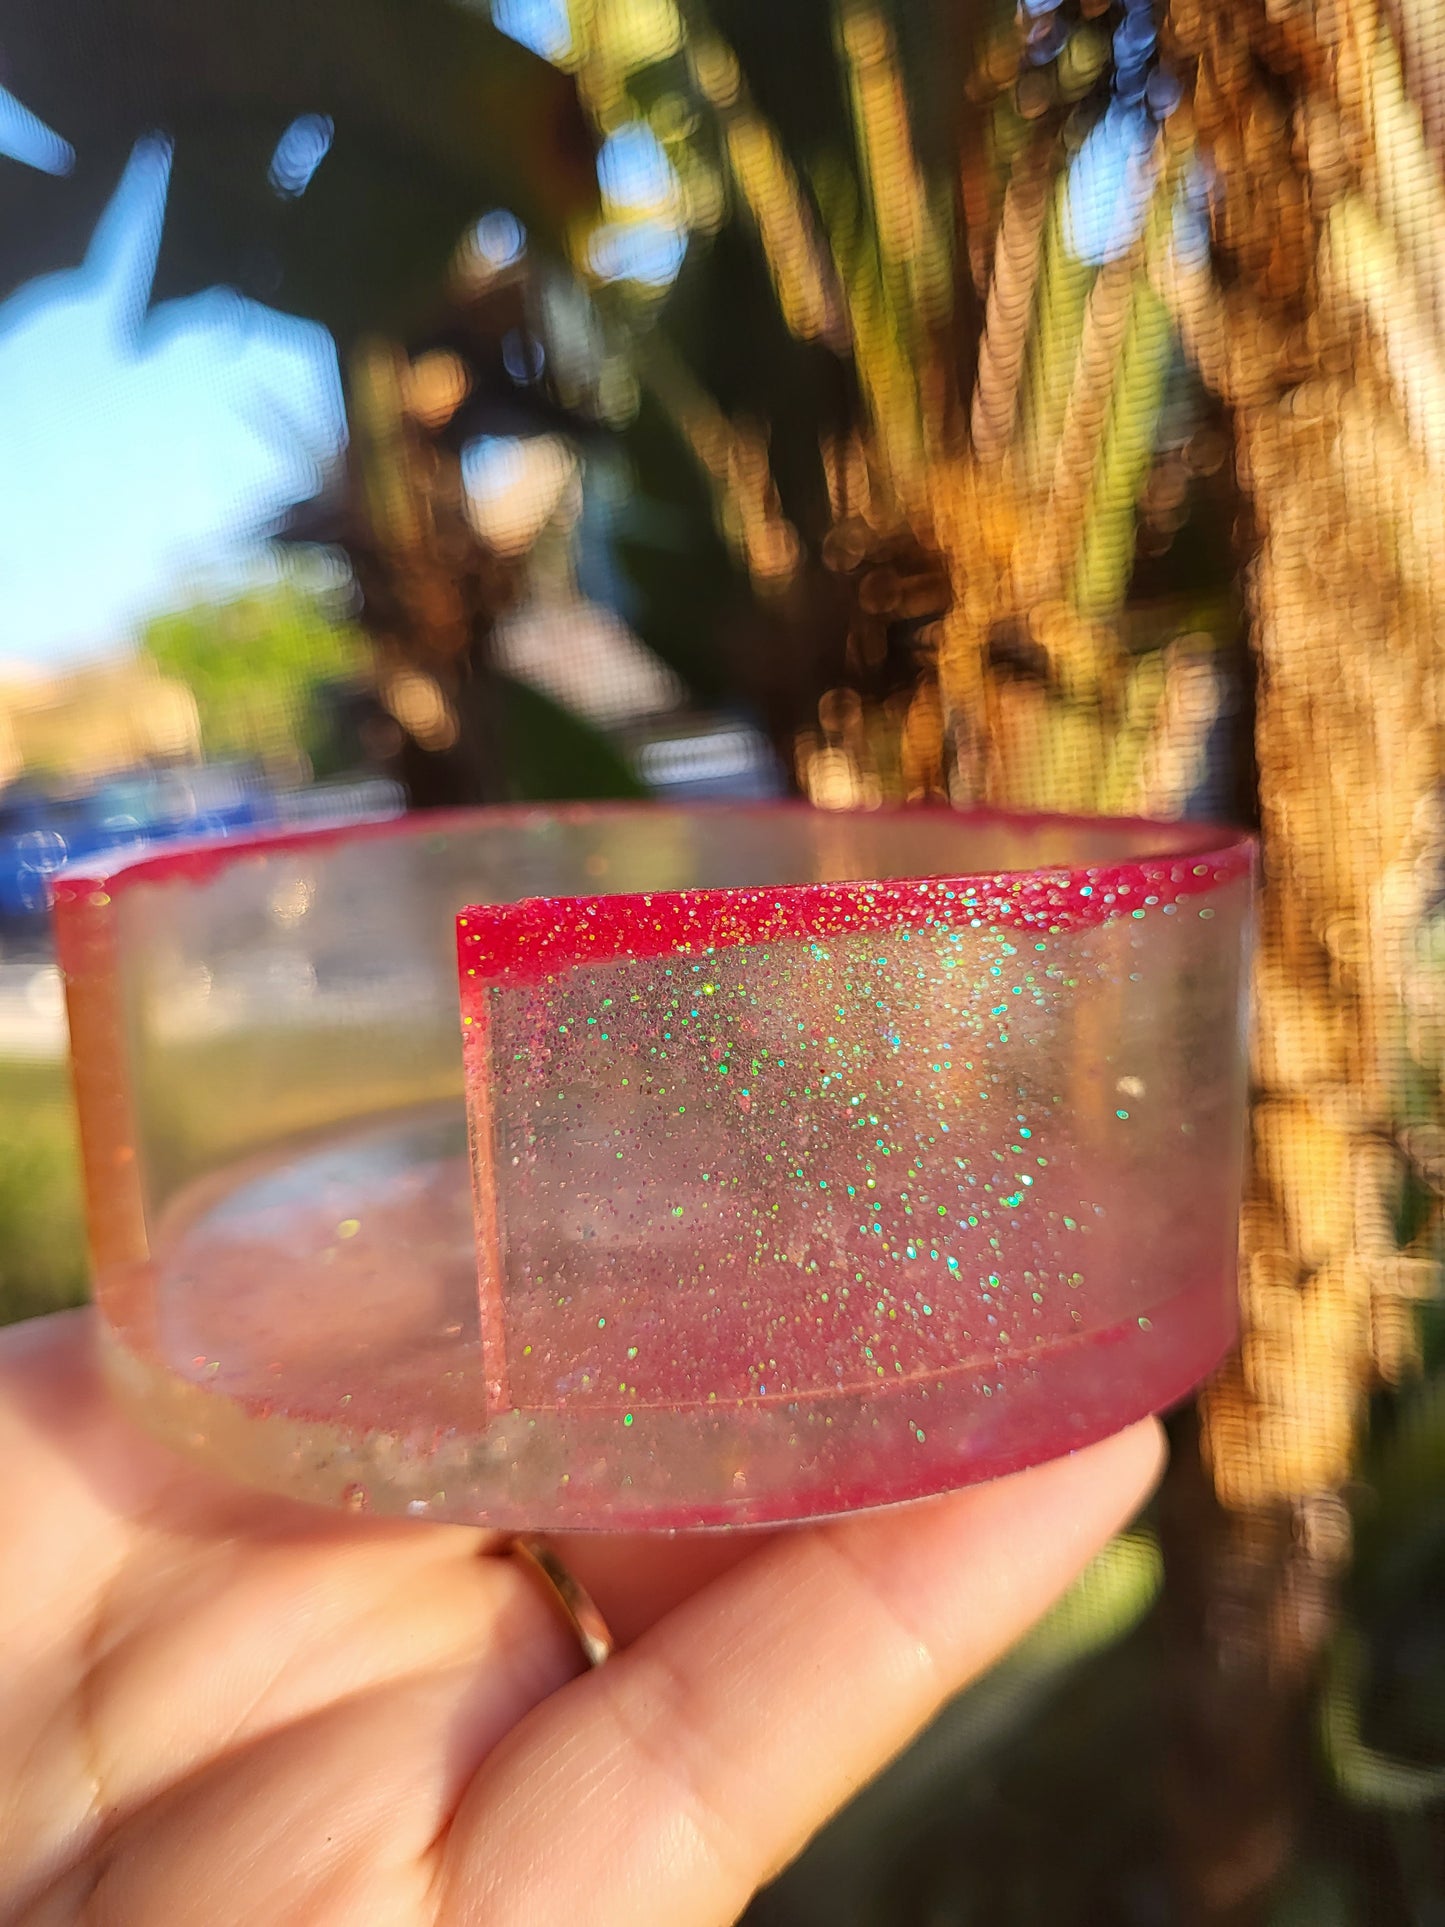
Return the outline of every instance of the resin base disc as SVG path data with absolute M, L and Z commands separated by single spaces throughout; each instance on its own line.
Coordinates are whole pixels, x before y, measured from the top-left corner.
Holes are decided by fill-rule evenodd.
M 776 1385 L 748 1396 L 689 1398 L 686 1371 L 642 1343 L 622 1345 L 618 1360 L 588 1305 L 539 1297 L 516 1313 L 511 1407 L 492 1410 L 483 1360 L 464 1118 L 458 1105 L 408 1112 L 213 1175 L 171 1202 L 145 1265 L 109 1282 L 106 1362 L 114 1386 L 147 1429 L 226 1474 L 302 1499 L 349 1508 L 514 1529 L 677 1529 L 786 1523 L 934 1494 L 1071 1451 L 1177 1400 L 1213 1366 L 1233 1336 L 1233 1281 L 1227 1274 L 1162 1277 L 1149 1312 L 1112 1319 L 1086 1281 L 1052 1314 L 1018 1331 L 1021 1295 L 1003 1263 L 994 1302 L 1005 1315 L 983 1343 L 973 1294 L 928 1306 L 929 1356 L 907 1376 L 871 1370 L 832 1391 L 790 1384 L 781 1350 Z M 746 1385 L 747 1308 L 718 1310 L 705 1278 L 694 1286 L 710 1333 L 712 1381 Z M 1181 1199 L 1173 1204 L 1180 1253 L 1216 1247 Z M 637 1305 L 657 1300 L 657 1248 L 636 1250 Z M 840 1360 L 849 1355 L 849 1300 L 822 1292 L 841 1312 L 826 1337 Z M 1099 1249 L 1089 1272 L 1107 1281 L 1110 1254 Z M 590 1380 L 617 1367 L 616 1386 Z

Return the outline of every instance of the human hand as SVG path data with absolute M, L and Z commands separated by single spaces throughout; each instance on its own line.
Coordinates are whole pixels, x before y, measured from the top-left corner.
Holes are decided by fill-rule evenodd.
M 13 1927 L 572 1927 L 720 1927 L 947 1699 L 1022 1633 L 1144 1498 L 1161 1464 L 1160 1430 L 1147 1422 L 1070 1459 L 949 1497 L 806 1529 L 675 1541 L 581 1537 L 552 1541 L 597 1600 L 621 1647 L 603 1668 L 582 1674 L 579 1645 L 536 1581 L 494 1535 L 462 1528 L 345 1518 L 232 1486 L 167 1454 L 113 1411 L 94 1370 L 92 1317 L 81 1312 L 0 1332 L 0 1923 Z

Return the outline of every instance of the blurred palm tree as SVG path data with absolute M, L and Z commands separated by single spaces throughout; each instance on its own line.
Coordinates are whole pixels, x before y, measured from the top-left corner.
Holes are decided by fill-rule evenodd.
M 1445 533 L 1437 471 L 1445 454 L 1445 180 L 1440 169 L 1445 46 L 1430 8 L 1087 0 L 925 11 L 871 0 L 670 5 L 581 0 L 571 16 L 578 85 L 603 132 L 645 117 L 669 155 L 695 239 L 673 298 L 648 328 L 648 376 L 716 486 L 720 516 L 773 628 L 827 606 L 836 641 L 816 710 L 793 720 L 799 782 L 821 804 L 917 796 L 1165 816 L 1240 794 L 1250 717 L 1266 858 L 1254 1049 L 1258 1092 L 1244 1250 L 1245 1344 L 1203 1399 L 1201 1445 L 1210 1483 L 1176 1502 L 1171 1542 L 1181 1582 L 1177 1812 L 1193 1903 L 1202 1918 L 1251 1918 L 1285 1865 L 1296 1830 L 1304 1727 L 1331 1643 L 1353 1526 L 1344 1495 L 1372 1394 L 1420 1371 L 1420 1306 L 1438 1293 L 1441 1097 L 1439 675 Z M 1246 562 L 1244 608 L 1219 589 Z

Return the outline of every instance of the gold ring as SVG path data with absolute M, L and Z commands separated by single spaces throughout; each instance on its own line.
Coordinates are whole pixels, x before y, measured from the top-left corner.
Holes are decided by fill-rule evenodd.
M 615 1649 L 615 1642 L 604 1618 L 588 1592 L 542 1539 L 532 1536 L 516 1536 L 509 1541 L 506 1550 L 543 1579 L 550 1596 L 577 1636 L 589 1667 L 595 1668 L 603 1664 Z

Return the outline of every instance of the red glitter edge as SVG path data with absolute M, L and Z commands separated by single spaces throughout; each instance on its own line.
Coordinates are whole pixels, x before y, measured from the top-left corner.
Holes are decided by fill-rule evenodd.
M 735 946 L 833 939 L 851 934 L 894 933 L 919 929 L 1018 928 L 1055 933 L 1099 927 L 1112 918 L 1162 902 L 1209 893 L 1252 874 L 1255 847 L 1250 836 L 1236 832 L 1223 844 L 1174 856 L 1144 857 L 1112 864 L 910 879 L 858 880 L 778 886 L 532 899 L 507 904 L 466 906 L 457 916 L 458 960 L 464 1012 L 476 1017 L 478 991 L 493 985 L 543 982 L 563 971 L 631 958 L 700 957 Z

